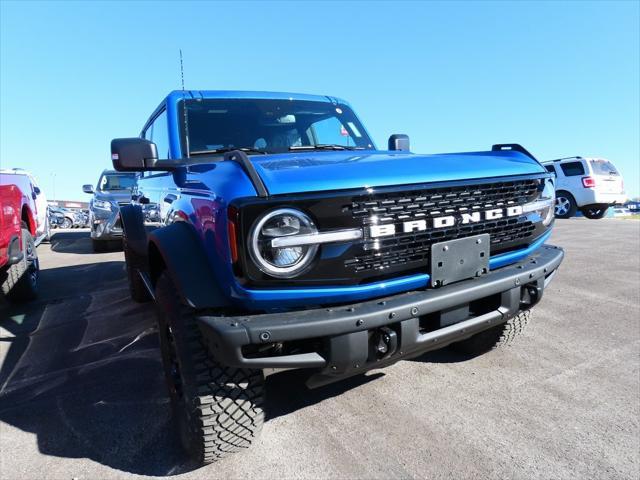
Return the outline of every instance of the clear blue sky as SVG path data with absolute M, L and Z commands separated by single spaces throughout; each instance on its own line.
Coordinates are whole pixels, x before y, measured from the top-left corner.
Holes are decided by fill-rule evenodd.
M 639 2 L 451 2 L 259 3 L 14 2 L 1 1 L 0 24 L 0 165 L 4 168 L 17 166 L 32 170 L 51 198 L 55 172 L 56 197 L 86 201 L 80 185 L 95 182 L 100 171 L 110 166 L 109 143 L 112 138 L 137 135 L 144 121 L 167 92 L 180 87 L 178 48 L 184 51 L 187 88 L 289 91 L 336 95 L 350 101 L 380 147 L 385 145 L 389 133 L 409 133 L 414 151 L 422 153 L 485 150 L 493 143 L 520 142 L 541 159 L 578 155 L 608 157 L 623 172 L 628 193 L 639 195 L 640 123 Z

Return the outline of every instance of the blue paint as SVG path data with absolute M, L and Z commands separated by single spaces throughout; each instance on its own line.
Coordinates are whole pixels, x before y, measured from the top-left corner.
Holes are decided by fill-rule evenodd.
M 331 287 L 311 288 L 271 289 L 258 290 L 238 289 L 237 293 L 242 295 L 243 302 L 256 308 L 274 308 L 302 306 L 310 306 L 323 303 L 343 303 L 354 302 L 423 288 L 427 286 L 430 278 L 429 274 L 420 274 L 363 285 Z
M 256 196 L 255 188 L 242 168 L 235 162 L 218 161 L 189 168 L 179 168 L 172 173 L 156 174 L 144 178 L 139 185 L 145 196 L 160 204 L 168 191 L 177 190 L 177 198 L 162 214 L 169 217 L 176 211 L 184 213 L 202 240 L 207 257 L 221 289 L 228 298 L 245 308 L 270 310 L 335 303 L 355 302 L 427 287 L 430 279 L 428 274 L 411 275 L 362 285 L 264 289 L 249 289 L 239 283 L 231 268 L 227 222 L 227 206 L 235 199 Z M 533 174 L 546 172 L 538 162 L 516 151 L 482 152 L 424 155 L 403 152 L 369 150 L 365 151 L 315 151 L 251 156 L 251 160 L 271 195 L 325 191 L 340 191 L 365 187 L 374 189 L 384 186 L 419 184 Z M 183 157 L 180 135 L 181 125 L 184 119 L 179 113 L 182 99 L 224 98 L 288 99 L 348 104 L 343 100 L 330 97 L 289 93 L 210 91 L 173 91 L 163 100 L 149 119 L 155 118 L 164 108 L 167 112 L 170 153 L 173 158 Z M 541 245 L 548 237 L 548 232 L 525 249 L 496 256 L 490 259 L 490 268 L 494 269 L 523 259 Z M 322 249 L 324 258 L 339 256 L 348 245 L 331 245 Z
M 527 248 L 494 256 L 490 260 L 489 264 L 491 271 L 507 265 L 515 263 L 522 260 L 531 254 L 543 244 L 550 236 L 552 232 L 549 230 L 543 234 L 537 239 Z

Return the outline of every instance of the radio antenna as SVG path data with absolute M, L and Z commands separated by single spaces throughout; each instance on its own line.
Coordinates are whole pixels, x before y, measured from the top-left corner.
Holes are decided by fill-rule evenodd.
M 189 138 L 188 125 L 188 114 L 186 100 L 186 96 L 184 83 L 184 79 L 183 56 L 181 48 L 179 51 L 180 57 L 181 84 L 182 88 L 183 106 L 183 111 L 184 129 L 185 135 L 186 157 L 189 158 L 190 156 Z

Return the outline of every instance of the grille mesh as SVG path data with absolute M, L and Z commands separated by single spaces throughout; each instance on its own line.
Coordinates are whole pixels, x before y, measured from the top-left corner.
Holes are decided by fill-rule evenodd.
M 375 194 L 371 196 L 354 198 L 351 204 L 348 208 L 352 216 L 366 226 L 372 223 L 397 223 L 488 209 L 519 205 L 532 201 L 537 197 L 539 179 L 527 179 L 525 180 L 443 188 Z M 345 266 L 358 272 L 369 270 L 382 270 L 387 268 L 416 262 L 425 263 L 429 261 L 430 247 L 433 243 L 485 233 L 490 233 L 492 253 L 500 250 L 501 244 L 520 241 L 525 244 L 535 229 L 535 225 L 524 217 L 514 217 L 497 220 L 489 220 L 477 223 L 396 235 L 391 238 L 366 239 L 363 244 L 363 252 L 345 261 Z

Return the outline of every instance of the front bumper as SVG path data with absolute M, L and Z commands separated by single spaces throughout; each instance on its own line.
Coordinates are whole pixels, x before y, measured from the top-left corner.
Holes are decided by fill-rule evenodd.
M 471 279 L 440 288 L 415 291 L 374 300 L 331 308 L 318 308 L 309 310 L 229 317 L 201 315 L 196 320 L 213 354 L 224 365 L 247 368 L 315 368 L 320 370 L 309 381 L 309 386 L 317 386 L 371 369 L 383 367 L 403 358 L 413 357 L 464 339 L 489 328 L 503 323 L 523 309 L 530 308 L 539 301 L 545 288 L 564 257 L 563 249 L 545 244 L 524 260 L 491 272 L 483 277 Z M 318 347 L 303 353 L 268 356 L 255 356 L 260 347 L 304 341 Z M 372 336 L 383 327 L 394 336 L 396 344 L 390 354 L 381 358 L 371 354 Z
M 90 218 L 90 223 L 91 231 L 90 235 L 92 239 L 99 240 L 113 240 L 122 238 L 123 232 L 119 213 L 119 209 L 107 211 L 96 209 L 91 211 Z

